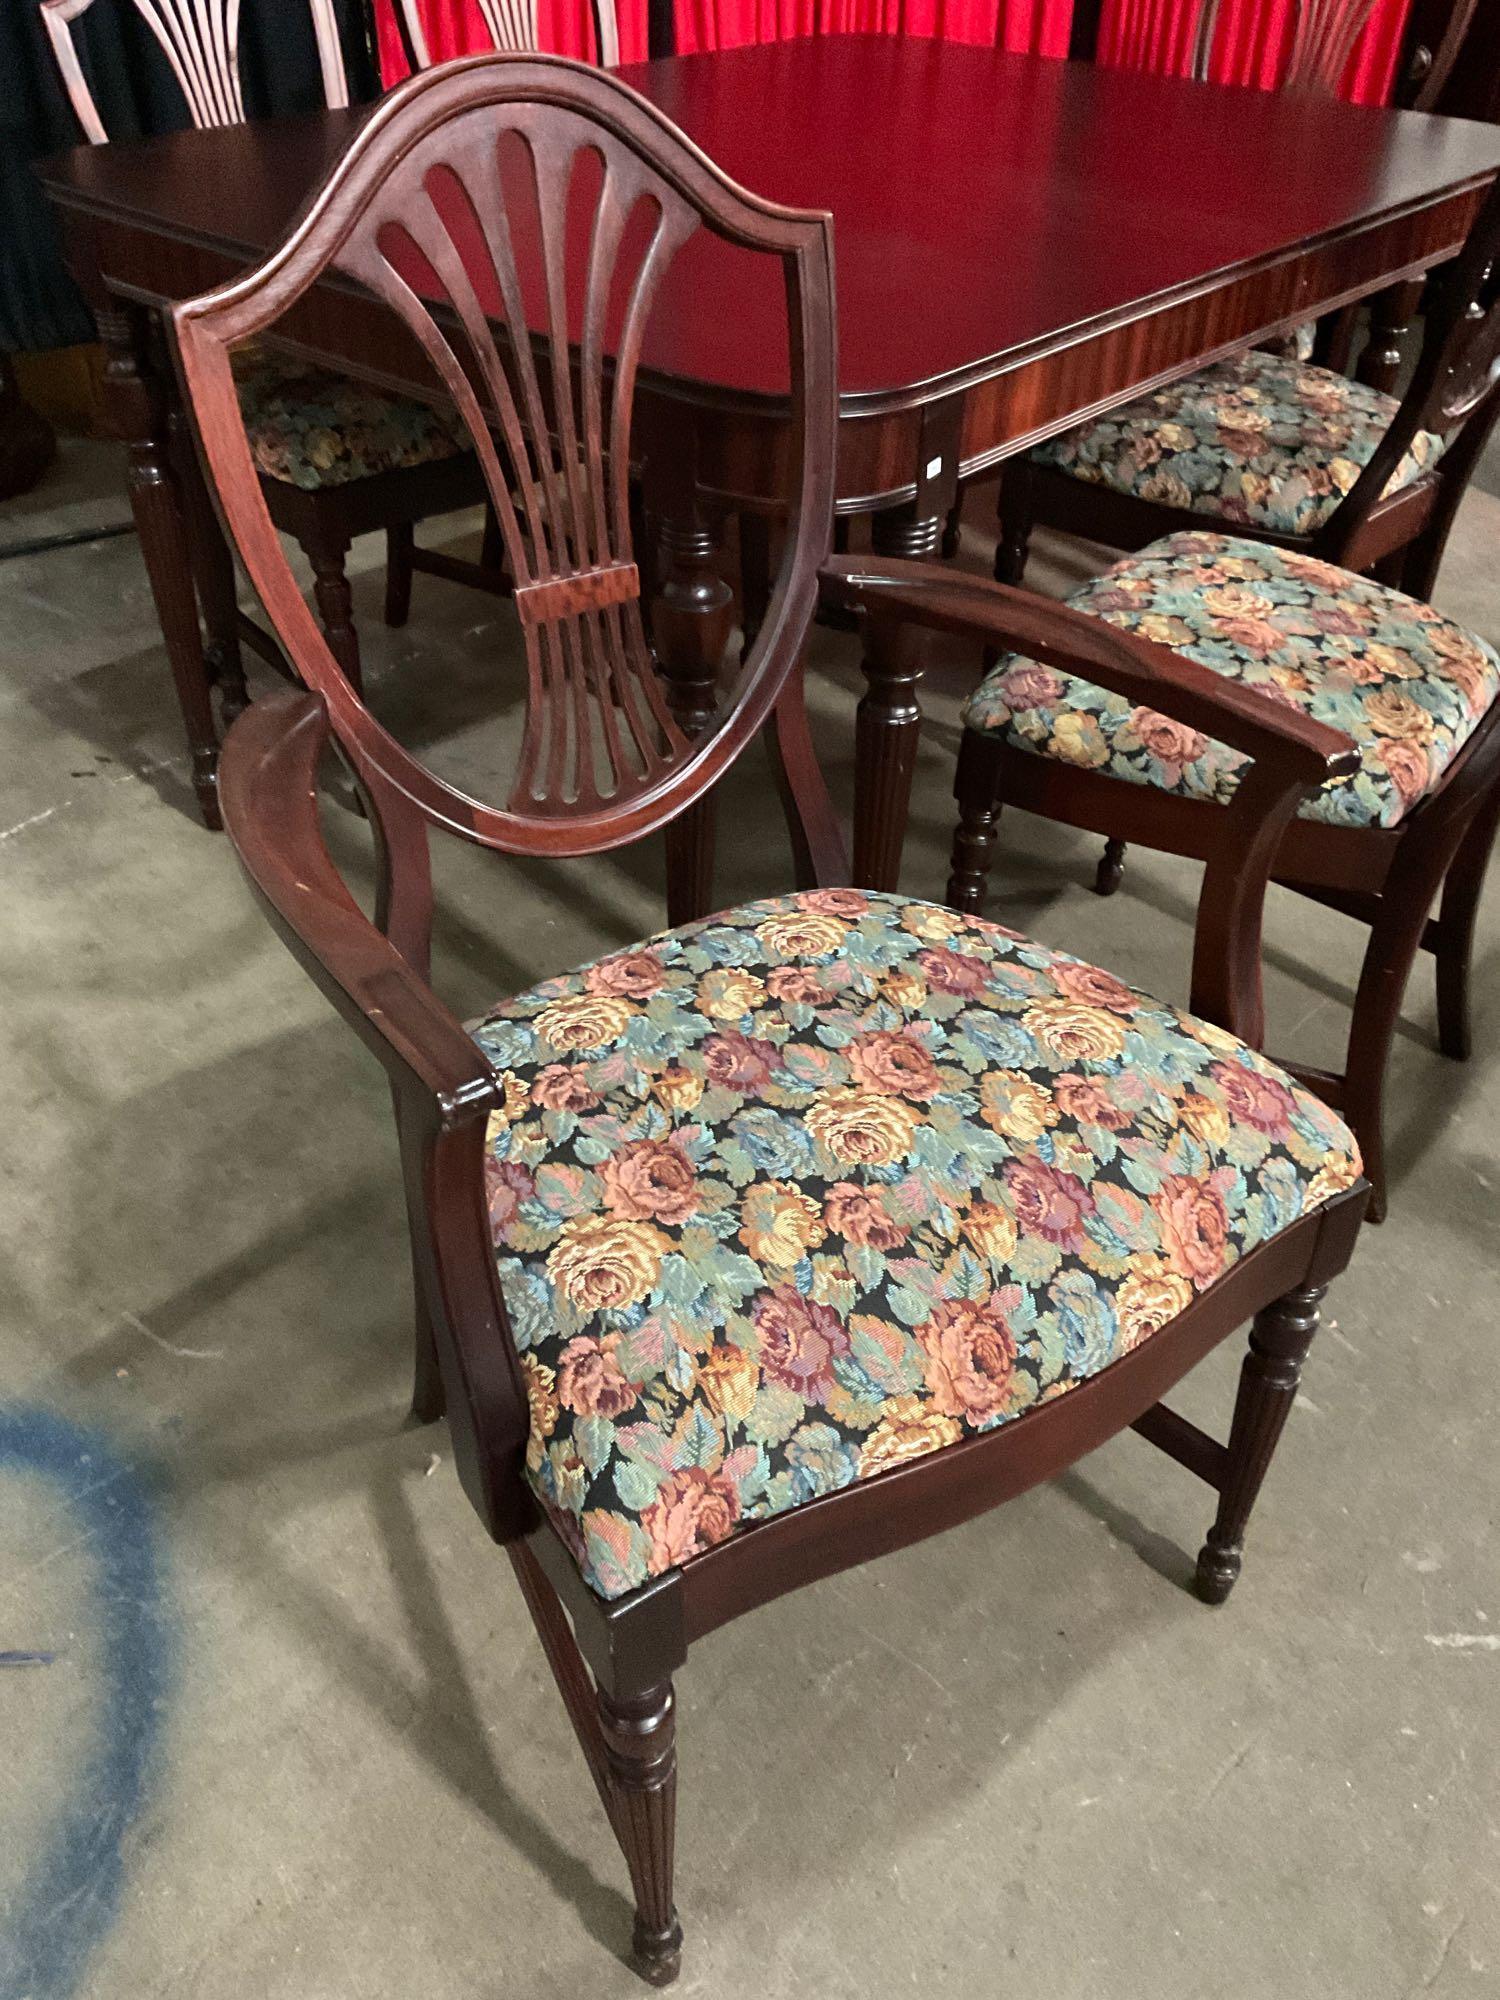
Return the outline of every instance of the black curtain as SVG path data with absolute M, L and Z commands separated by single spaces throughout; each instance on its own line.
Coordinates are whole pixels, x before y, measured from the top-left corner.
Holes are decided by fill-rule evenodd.
M 18 351 L 67 345 L 94 338 L 91 317 L 62 265 L 55 220 L 30 169 L 31 160 L 79 144 L 82 138 L 58 76 L 35 0 L 0 0 L 0 332 L 0 350 Z M 164 55 L 129 0 L 96 0 L 73 28 L 101 120 L 113 139 L 176 129 L 191 122 Z M 245 0 L 240 23 L 241 72 L 247 113 L 252 116 L 308 112 L 322 106 L 322 86 L 307 0 Z M 375 94 L 376 76 L 365 0 L 335 0 L 351 94 L 357 102 Z

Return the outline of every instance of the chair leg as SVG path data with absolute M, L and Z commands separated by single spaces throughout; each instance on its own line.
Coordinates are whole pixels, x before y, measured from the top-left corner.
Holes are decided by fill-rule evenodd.
M 1021 460 L 1007 467 L 1002 476 L 999 493 L 999 512 L 1000 530 L 993 573 L 998 582 L 1020 587 L 1026 570 L 1033 519 L 1031 483 L 1027 461 Z
M 953 842 L 945 901 L 954 910 L 975 914 L 981 911 L 994 852 L 1001 805 L 998 793 L 998 761 L 991 744 L 973 732 L 964 731 L 953 789 L 960 813 Z
M 1126 843 L 1112 837 L 1106 840 L 1105 848 L 1097 867 L 1094 885 L 1095 893 L 1102 897 L 1112 896 L 1121 885 L 1127 848 Z
M 944 560 L 952 560 L 958 555 L 961 539 L 963 502 L 961 494 L 955 501 L 944 522 L 940 550 Z
M 1298 1388 L 1302 1366 L 1318 1325 L 1318 1307 L 1326 1286 L 1292 1292 L 1262 1311 L 1255 1320 L 1241 1374 L 1217 1515 L 1198 1558 L 1195 1585 L 1198 1596 L 1208 1604 L 1223 1604 L 1240 1574 L 1246 1526 Z
M 392 524 L 387 531 L 387 552 L 384 621 L 388 627 L 399 628 L 406 624 L 409 616 L 414 568 L 414 525 L 410 522 Z
M 660 1987 L 673 1983 L 679 1971 L 683 1936 L 673 1901 L 677 1768 L 675 1745 L 675 1698 L 670 1680 L 632 1696 L 614 1696 L 598 1689 L 598 1711 L 614 1798 L 614 1827 L 629 1867 L 636 1904 L 632 1964 L 649 1984 Z
M 1437 928 L 1436 977 L 1440 1051 L 1453 1060 L 1467 1060 L 1472 1049 L 1470 979 L 1475 926 L 1485 874 L 1500 821 L 1500 790 L 1498 786 L 1493 797 L 1478 810 L 1466 831 L 1444 881 Z
M 346 576 L 345 561 L 350 545 L 348 536 L 331 536 L 304 539 L 303 547 L 314 572 L 314 594 L 324 631 L 335 660 L 355 690 L 362 693 L 362 676 L 359 647 L 352 616 L 352 593 Z

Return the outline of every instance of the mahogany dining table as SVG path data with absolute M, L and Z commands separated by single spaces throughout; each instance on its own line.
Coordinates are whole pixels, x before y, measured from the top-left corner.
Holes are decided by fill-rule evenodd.
M 1294 93 L 1268 94 L 930 40 L 824 36 L 655 61 L 619 71 L 745 187 L 777 200 L 834 214 L 840 352 L 839 513 L 872 515 L 872 542 L 885 555 L 935 555 L 960 484 L 1085 417 L 1278 330 L 1420 275 L 1457 251 L 1500 164 L 1500 128 Z M 93 305 L 107 353 L 106 390 L 114 424 L 128 447 L 132 506 L 192 749 L 196 791 L 206 822 L 216 824 L 217 735 L 190 552 L 204 524 L 183 518 L 182 415 L 161 329 L 162 305 L 222 283 L 275 247 L 367 115 L 369 107 L 79 149 L 42 164 L 40 177 L 62 216 L 70 265 Z M 784 489 L 785 392 L 767 358 L 786 347 L 750 293 L 729 295 L 705 265 L 702 282 L 680 290 L 642 377 L 672 410 L 673 472 L 661 515 L 659 647 L 709 711 L 731 618 L 719 547 L 723 517 L 770 518 Z M 892 887 L 899 869 L 919 722 L 917 656 L 872 633 L 857 718 L 854 880 Z M 376 320 L 385 311 L 351 289 L 327 283 L 303 300 L 282 329 L 299 350 L 385 385 L 430 394 Z

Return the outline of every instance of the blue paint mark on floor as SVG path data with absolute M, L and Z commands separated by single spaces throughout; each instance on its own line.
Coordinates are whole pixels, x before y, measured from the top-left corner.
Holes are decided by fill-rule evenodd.
M 89 1653 L 101 1663 L 93 1730 L 72 1767 L 58 1773 L 56 1812 L 32 1861 L 16 1904 L 0 1923 L 0 2000 L 66 2000 L 77 1991 L 90 1957 L 115 1920 L 126 1885 L 126 1842 L 151 1795 L 171 1685 L 171 1643 L 163 1592 L 163 1566 L 153 1482 L 105 1433 L 77 1426 L 44 1408 L 0 1406 L 0 1470 L 45 1480 L 67 1504 L 80 1556 L 93 1571 L 86 1615 L 93 1621 Z

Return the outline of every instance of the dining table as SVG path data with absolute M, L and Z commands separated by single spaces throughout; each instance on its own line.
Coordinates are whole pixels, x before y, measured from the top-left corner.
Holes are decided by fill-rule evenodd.
M 961 488 L 1054 434 L 1229 353 L 1425 273 L 1457 252 L 1500 165 L 1500 128 L 1296 92 L 1268 93 L 909 37 L 821 36 L 657 60 L 618 71 L 744 187 L 779 202 L 833 213 L 839 335 L 838 514 L 867 517 L 876 553 L 935 559 Z M 371 112 L 369 106 L 75 149 L 38 167 L 63 223 L 67 260 L 94 311 L 106 352 L 105 391 L 111 422 L 127 448 L 129 494 L 192 753 L 193 779 L 205 822 L 217 825 L 214 663 L 206 658 L 192 556 L 208 531 L 183 455 L 187 430 L 164 328 L 164 308 L 227 281 L 274 250 Z M 671 417 L 673 468 L 658 504 L 659 645 L 711 715 L 732 597 L 722 545 L 728 518 L 772 524 L 787 488 L 787 391 L 772 357 L 786 353 L 771 305 L 710 281 L 680 289 L 641 378 Z M 899 872 L 920 720 L 920 654 L 872 625 L 857 716 L 852 875 L 862 887 L 893 887 Z M 385 307 L 332 279 L 301 300 L 279 331 L 297 351 L 384 386 L 430 395 L 380 324 Z

